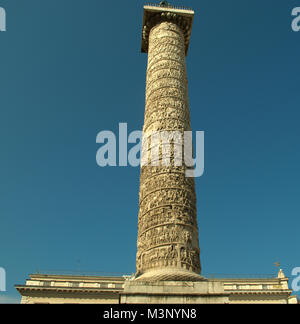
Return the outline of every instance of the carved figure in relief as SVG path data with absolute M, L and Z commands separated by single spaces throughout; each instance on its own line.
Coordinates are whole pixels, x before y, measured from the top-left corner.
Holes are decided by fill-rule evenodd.
M 163 267 L 169 267 L 189 269 L 197 272 L 201 264 L 196 262 L 199 257 L 197 238 L 198 234 L 196 216 L 196 201 L 194 181 L 185 177 L 185 166 L 178 167 L 173 165 L 169 167 L 158 165 L 141 167 L 140 186 L 140 207 L 139 211 L 137 269 L 142 272 L 151 269 L 159 269 Z M 144 27 L 143 38 L 148 40 L 148 59 L 145 118 L 143 132 L 149 134 L 153 131 L 175 130 L 182 133 L 186 130 L 190 130 L 189 106 L 187 92 L 187 77 L 185 65 L 186 35 L 186 17 L 180 20 L 178 15 L 170 15 L 170 19 L 166 22 L 160 13 L 149 20 L 149 25 Z M 174 144 L 183 145 L 175 139 L 170 152 L 170 160 L 174 163 Z M 159 154 L 157 161 L 161 161 L 163 155 Z M 148 150 L 153 146 L 150 139 Z

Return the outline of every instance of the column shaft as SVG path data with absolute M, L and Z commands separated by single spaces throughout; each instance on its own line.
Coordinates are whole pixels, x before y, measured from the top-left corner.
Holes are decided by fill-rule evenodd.
M 146 105 L 143 131 L 147 139 L 151 151 L 156 144 L 151 142 L 153 132 L 159 132 L 166 131 L 181 134 L 181 139 L 175 136 L 171 148 L 171 164 L 167 166 L 161 164 L 157 166 L 149 165 L 141 167 L 140 183 L 138 233 L 137 272 L 141 279 L 150 280 L 185 280 L 194 279 L 201 271 L 199 251 L 195 187 L 193 178 L 186 178 L 184 162 L 182 159 L 182 166 L 175 165 L 174 152 L 176 145 L 181 146 L 183 152 L 183 137 L 184 131 L 190 130 L 190 122 L 188 96 L 188 88 L 185 58 L 185 46 L 183 30 L 175 23 L 164 21 L 151 28 L 149 38 L 148 61 L 146 91 Z M 159 156 L 159 163 L 163 163 L 162 144 Z

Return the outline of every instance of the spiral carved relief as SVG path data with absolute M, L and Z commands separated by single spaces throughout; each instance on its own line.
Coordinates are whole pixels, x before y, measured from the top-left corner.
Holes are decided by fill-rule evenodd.
M 185 178 L 185 165 L 177 166 L 171 163 L 168 167 L 161 164 L 155 166 L 151 165 L 141 166 L 139 202 L 137 256 L 136 264 L 138 276 L 151 271 L 159 271 L 163 269 L 175 269 L 188 271 L 198 274 L 202 271 L 200 263 L 195 189 L 194 178 Z M 186 35 L 183 27 L 184 21 L 176 16 L 168 18 L 156 16 L 150 25 L 145 28 L 144 33 L 148 38 L 148 60 L 146 94 L 146 105 L 143 131 L 147 134 L 159 131 L 178 131 L 180 135 L 185 131 L 190 130 L 190 119 L 188 97 L 188 86 L 185 62 L 185 55 Z M 174 161 L 173 153 L 175 148 L 170 153 L 171 161 Z M 184 145 L 179 142 L 175 137 L 174 141 L 178 145 Z

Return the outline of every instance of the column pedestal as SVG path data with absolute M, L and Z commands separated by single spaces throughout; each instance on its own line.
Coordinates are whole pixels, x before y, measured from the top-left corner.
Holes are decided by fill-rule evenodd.
M 202 281 L 193 282 L 189 281 L 159 281 L 155 282 L 130 280 L 125 283 L 124 290 L 121 294 L 120 299 L 120 304 L 222 304 L 229 303 L 229 294 L 224 292 L 223 283 L 210 281 L 205 279 Z

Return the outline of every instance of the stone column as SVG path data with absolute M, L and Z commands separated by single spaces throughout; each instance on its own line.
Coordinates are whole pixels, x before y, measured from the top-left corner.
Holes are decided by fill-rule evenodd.
M 190 124 L 188 96 L 188 87 L 185 60 L 190 35 L 191 23 L 189 19 L 193 16 L 193 12 L 182 14 L 182 11 L 169 8 L 162 8 L 144 7 L 143 51 L 148 53 L 148 62 L 146 88 L 146 105 L 143 131 L 148 144 L 148 165 L 141 167 L 140 183 L 137 254 L 136 266 L 137 270 L 136 280 L 152 281 L 169 280 L 202 280 L 200 274 L 201 270 L 199 252 L 195 187 L 193 178 L 187 178 L 185 174 L 186 168 L 181 155 L 180 159 L 183 164 L 176 162 L 174 153 L 176 147 L 184 153 L 183 140 L 183 132 L 191 129 Z M 170 153 L 170 165 L 162 164 L 163 153 L 161 144 L 156 167 L 155 161 L 151 160 L 151 153 L 159 143 L 153 141 L 152 133 L 168 131 L 170 135 L 174 135 Z

